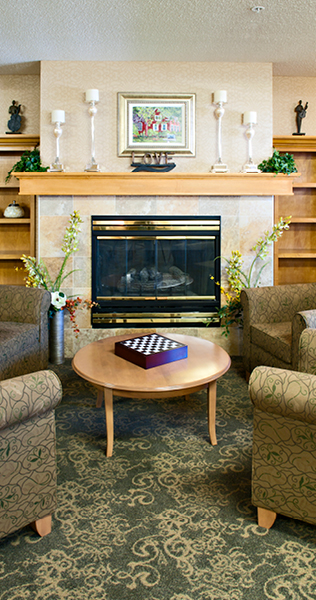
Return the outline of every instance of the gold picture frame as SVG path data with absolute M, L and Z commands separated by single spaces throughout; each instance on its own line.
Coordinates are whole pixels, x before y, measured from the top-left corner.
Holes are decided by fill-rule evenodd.
M 171 154 L 195 157 L 195 94 L 177 94 L 125 93 L 119 92 L 118 97 L 118 157 L 129 156 L 133 153 L 142 154 L 149 152 L 167 152 Z

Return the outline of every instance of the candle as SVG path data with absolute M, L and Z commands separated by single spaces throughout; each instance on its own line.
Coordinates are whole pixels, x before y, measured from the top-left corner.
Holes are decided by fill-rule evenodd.
M 253 111 L 248 111 L 243 114 L 243 124 L 256 124 L 257 122 L 257 112 Z
M 90 89 L 85 92 L 85 101 L 88 102 L 96 101 L 97 103 L 99 100 L 99 90 L 97 89 Z
M 65 111 L 63 110 L 53 110 L 51 114 L 51 121 L 53 124 L 58 122 L 63 123 L 65 123 Z
M 224 90 L 219 90 L 214 92 L 214 103 L 223 102 L 227 102 L 227 92 Z

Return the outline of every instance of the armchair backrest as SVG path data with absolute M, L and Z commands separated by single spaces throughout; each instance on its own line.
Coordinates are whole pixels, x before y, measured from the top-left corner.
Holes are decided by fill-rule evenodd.
M 50 294 L 47 290 L 36 288 L 30 288 L 22 286 L 18 286 L 0 285 L 0 321 L 16 322 L 31 323 L 40 325 L 44 314 L 47 322 L 47 315 L 50 304 Z
M 267 323 L 291 321 L 297 312 L 311 309 L 316 307 L 316 283 L 306 284 L 293 284 L 277 286 L 270 286 L 255 288 L 243 289 L 241 293 L 241 298 L 244 314 L 244 322 L 261 323 Z

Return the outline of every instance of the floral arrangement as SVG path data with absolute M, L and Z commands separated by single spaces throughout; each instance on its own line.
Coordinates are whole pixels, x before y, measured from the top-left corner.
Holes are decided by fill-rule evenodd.
M 225 268 L 227 274 L 228 290 L 220 286 L 221 293 L 226 297 L 226 304 L 219 309 L 218 314 L 221 320 L 221 326 L 224 327 L 223 335 L 228 336 L 229 332 L 229 327 L 234 324 L 242 325 L 243 321 L 242 306 L 240 300 L 240 295 L 243 288 L 260 287 L 260 278 L 263 270 L 269 263 L 264 263 L 259 270 L 256 276 L 254 274 L 255 267 L 259 259 L 264 260 L 268 253 L 268 248 L 273 242 L 277 242 L 284 231 L 289 229 L 291 216 L 284 218 L 281 217 L 278 223 L 274 225 L 271 232 L 268 231 L 264 232 L 264 236 L 258 239 L 256 243 L 252 248 L 255 254 L 250 266 L 248 274 L 243 271 L 243 259 L 241 253 L 236 250 L 232 251 L 230 259 L 224 258 L 227 264 Z M 206 324 L 208 325 L 213 320 L 209 320 Z M 216 285 L 220 285 L 218 281 Z
M 60 269 L 56 278 L 53 280 L 50 275 L 46 266 L 41 259 L 38 263 L 35 257 L 27 256 L 23 254 L 21 258 L 28 274 L 25 280 L 27 287 L 41 287 L 51 292 L 51 306 L 50 311 L 52 317 L 55 311 L 66 309 L 68 310 L 75 335 L 78 336 L 79 329 L 76 323 L 76 309 L 80 307 L 89 309 L 97 304 L 89 300 L 83 300 L 78 297 L 75 299 L 67 298 L 60 288 L 67 277 L 75 271 L 74 269 L 65 274 L 65 270 L 69 257 L 78 250 L 78 239 L 80 231 L 80 224 L 83 222 L 77 210 L 70 215 L 69 224 L 65 232 L 61 249 L 65 255 Z

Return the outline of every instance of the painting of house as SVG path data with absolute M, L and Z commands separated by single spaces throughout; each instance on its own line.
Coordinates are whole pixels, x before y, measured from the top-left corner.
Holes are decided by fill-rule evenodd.
M 151 142 L 156 141 L 165 141 L 169 143 L 178 143 L 182 141 L 183 119 L 183 111 L 181 106 L 167 105 L 160 106 L 142 105 L 133 106 L 133 143 L 143 143 L 147 141 Z

